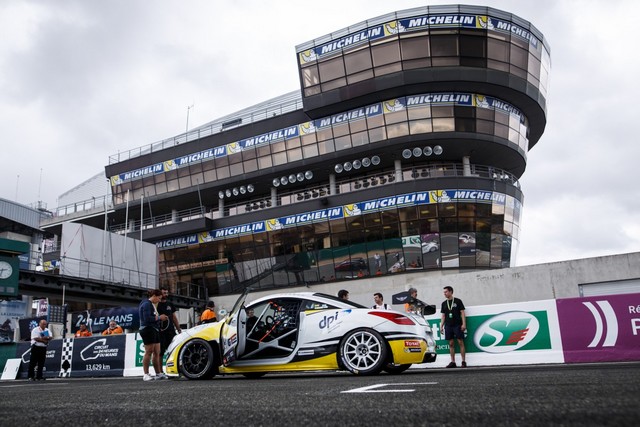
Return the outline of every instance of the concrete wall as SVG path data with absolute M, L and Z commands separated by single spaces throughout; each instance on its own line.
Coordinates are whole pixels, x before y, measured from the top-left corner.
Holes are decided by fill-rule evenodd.
M 441 271 L 380 276 L 348 281 L 331 282 L 326 284 L 264 291 L 252 293 L 248 299 L 250 301 L 264 295 L 280 292 L 322 292 L 334 295 L 341 289 L 349 290 L 351 300 L 366 305 L 373 305 L 373 292 L 382 292 L 386 302 L 390 304 L 392 295 L 414 287 L 418 290 L 418 298 L 430 304 L 439 304 L 444 300 L 443 287 L 448 285 L 453 287 L 455 296 L 461 298 L 467 306 L 533 301 L 538 300 L 579 297 L 579 286 L 585 284 L 634 279 L 640 278 L 640 252 L 626 254 L 589 258 L 495 270 L 479 271 L 464 273 Z M 229 312 L 237 298 L 237 295 L 214 297 L 218 311 L 223 307 Z M 394 306 L 397 310 L 402 307 Z

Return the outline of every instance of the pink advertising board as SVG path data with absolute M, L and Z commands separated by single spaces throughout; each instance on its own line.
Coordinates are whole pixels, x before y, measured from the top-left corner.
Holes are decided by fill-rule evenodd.
M 556 300 L 565 363 L 613 361 L 640 361 L 640 294 L 617 294 L 604 296 L 560 299 Z

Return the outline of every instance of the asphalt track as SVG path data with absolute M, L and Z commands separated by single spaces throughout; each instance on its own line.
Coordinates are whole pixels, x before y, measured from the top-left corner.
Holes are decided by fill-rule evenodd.
M 43 382 L 5 381 L 0 383 L 0 426 L 145 426 L 331 426 L 504 425 L 591 425 L 640 426 L 640 362 L 625 363 L 492 367 L 470 367 L 466 369 L 412 369 L 400 375 L 383 374 L 371 377 L 357 377 L 345 372 L 310 374 L 273 374 L 253 380 L 238 376 L 217 377 L 208 381 L 175 380 L 144 382 L 140 378 L 80 379 L 51 379 Z

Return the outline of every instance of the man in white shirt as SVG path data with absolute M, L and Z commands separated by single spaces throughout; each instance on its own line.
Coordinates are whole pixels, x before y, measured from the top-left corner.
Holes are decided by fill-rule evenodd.
M 383 302 L 383 295 L 379 292 L 374 294 L 374 298 L 375 304 L 371 307 L 372 309 L 389 310 L 391 309 L 387 304 Z
M 47 327 L 47 321 L 43 319 L 39 321 L 39 326 L 35 327 L 31 332 L 31 352 L 28 373 L 29 381 L 44 380 L 43 371 L 46 358 L 46 352 L 49 341 L 52 339 L 52 335 L 50 331 Z M 37 365 L 37 376 L 35 371 Z

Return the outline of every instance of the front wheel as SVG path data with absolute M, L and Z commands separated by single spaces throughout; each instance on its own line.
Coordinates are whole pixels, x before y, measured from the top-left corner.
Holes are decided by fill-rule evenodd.
M 209 379 L 217 374 L 216 358 L 213 349 L 209 343 L 202 339 L 194 339 L 186 343 L 180 351 L 179 355 L 180 371 L 186 378 L 196 380 Z
M 388 373 L 391 374 L 399 374 L 407 370 L 412 365 L 410 364 L 400 364 L 388 363 L 384 366 L 383 370 Z
M 379 373 L 383 368 L 386 362 L 387 356 L 387 349 L 385 341 L 379 333 L 371 329 L 361 328 L 350 332 L 344 336 L 340 344 L 339 351 L 339 355 L 342 366 L 350 372 L 357 375 L 374 375 Z

